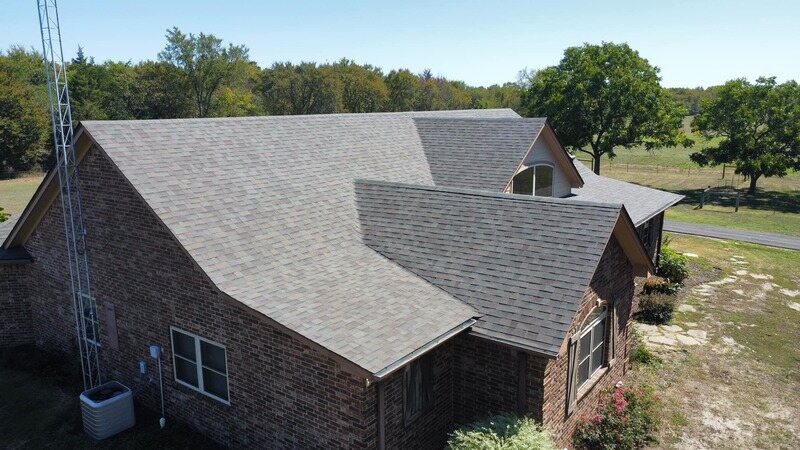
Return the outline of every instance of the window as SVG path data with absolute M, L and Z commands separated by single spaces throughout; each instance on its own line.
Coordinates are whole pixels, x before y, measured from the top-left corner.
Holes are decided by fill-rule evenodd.
M 553 194 L 553 168 L 545 165 L 540 165 L 535 167 L 535 185 L 534 196 L 544 196 L 551 197 Z
M 431 354 L 427 354 L 410 363 L 406 368 L 404 375 L 404 414 L 406 423 L 408 423 L 417 417 L 432 404 L 433 396 L 434 373 L 433 372 L 433 359 Z
M 647 252 L 651 252 L 653 245 L 651 221 L 652 223 L 652 219 L 651 219 L 640 226 L 639 231 L 639 236 L 642 241 Z
M 531 195 L 533 191 L 533 175 L 534 173 L 532 168 L 528 168 L 519 173 L 513 178 L 512 183 L 512 193 L 517 194 L 522 194 Z
M 226 350 L 224 346 L 177 329 L 171 327 L 174 370 L 176 381 L 181 384 L 227 404 L 229 400 L 228 389 L 228 379 L 226 359 Z
M 606 352 L 605 348 L 606 338 L 606 308 L 599 310 L 596 317 L 588 319 L 588 324 L 582 331 L 580 335 L 577 354 L 578 362 L 577 386 L 579 388 L 589 380 L 603 365 Z
M 522 194 L 540 196 L 547 196 L 549 197 L 553 195 L 553 167 L 548 165 L 537 165 L 533 167 L 528 168 L 518 173 L 512 180 L 511 192 L 515 194 Z

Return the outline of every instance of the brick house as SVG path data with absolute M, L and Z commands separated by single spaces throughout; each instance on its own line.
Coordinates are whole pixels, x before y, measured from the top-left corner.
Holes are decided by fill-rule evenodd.
M 568 446 L 574 426 L 592 409 L 600 392 L 624 378 L 630 344 L 630 311 L 636 277 L 652 273 L 663 211 L 681 197 L 624 183 L 609 191 L 607 183 L 619 183 L 589 173 L 562 148 L 545 119 L 522 119 L 509 110 L 104 122 L 85 122 L 77 128 L 76 139 L 93 295 L 98 305 L 103 379 L 116 379 L 130 386 L 143 404 L 157 406 L 158 389 L 148 349 L 151 344 L 161 345 L 167 420 L 181 420 L 224 445 L 275 448 L 441 448 L 454 426 L 504 411 L 531 415 L 553 431 L 559 446 Z M 0 345 L 30 344 L 69 353 L 76 351 L 57 177 L 49 173 L 22 214 L 0 225 Z M 148 363 L 148 376 L 139 375 L 139 361 Z

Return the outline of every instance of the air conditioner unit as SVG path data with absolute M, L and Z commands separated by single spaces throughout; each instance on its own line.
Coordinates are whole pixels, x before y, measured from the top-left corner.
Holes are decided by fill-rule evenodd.
M 134 426 L 135 421 L 132 390 L 118 382 L 111 381 L 83 392 L 80 397 L 84 428 L 91 437 L 97 440 L 104 439 Z

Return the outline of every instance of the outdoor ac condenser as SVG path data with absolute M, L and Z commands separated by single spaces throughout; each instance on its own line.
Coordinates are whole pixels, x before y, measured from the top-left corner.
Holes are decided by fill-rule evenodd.
M 135 424 L 133 397 L 130 389 L 118 382 L 112 381 L 83 392 L 80 397 L 84 428 L 91 437 L 98 440 L 104 439 L 131 427 Z

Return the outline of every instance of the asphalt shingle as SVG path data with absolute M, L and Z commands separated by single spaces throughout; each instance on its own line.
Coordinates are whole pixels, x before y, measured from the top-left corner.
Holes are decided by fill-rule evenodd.
M 358 232 L 353 179 L 370 178 L 430 185 L 434 183 L 413 119 L 419 117 L 519 117 L 510 110 L 477 110 L 423 113 L 362 114 L 138 121 L 87 121 L 82 124 L 219 289 L 239 301 L 375 374 L 380 370 L 476 315 L 474 309 L 361 244 Z
M 639 226 L 657 214 L 682 200 L 684 196 L 597 175 L 579 160 L 573 159 L 575 165 L 584 181 L 584 187 L 577 189 L 573 189 L 573 199 L 603 203 L 620 203 L 624 205 L 636 227 Z
M 482 316 L 473 328 L 475 332 L 514 343 L 548 355 L 556 355 L 613 231 L 623 206 L 459 189 L 417 186 L 379 181 L 356 181 L 356 190 L 359 218 L 364 242 L 376 251 L 475 308 Z

